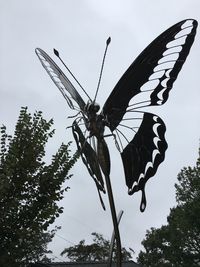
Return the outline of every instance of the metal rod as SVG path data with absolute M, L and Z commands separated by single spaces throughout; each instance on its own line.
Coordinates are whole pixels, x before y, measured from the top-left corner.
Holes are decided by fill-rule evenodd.
M 110 244 L 110 250 L 109 254 L 108 267 L 111 267 L 112 263 L 113 252 L 114 248 L 115 240 L 115 232 L 113 229 L 113 232 Z M 121 210 L 118 215 L 117 219 L 118 227 L 119 225 L 120 221 L 123 214 L 123 210 Z
M 72 72 L 65 63 L 60 56 L 58 51 L 55 49 L 54 48 L 54 53 L 59 59 L 64 66 L 71 75 L 73 78 L 75 80 L 82 90 L 84 92 L 91 102 L 92 102 L 91 98 L 90 97 L 87 93 L 86 91 L 77 79 Z
M 100 72 L 98 83 L 94 99 L 93 103 L 94 102 L 96 101 L 96 99 L 98 92 L 101 80 L 103 70 L 105 61 L 106 53 L 107 53 L 108 45 L 110 44 L 111 40 L 111 38 L 109 37 L 106 42 L 106 47 L 104 53 L 103 59 Z
M 115 234 L 117 249 L 117 267 L 121 267 L 122 260 L 121 255 L 121 243 L 119 230 L 118 225 L 117 219 L 115 206 L 114 201 L 112 190 L 110 179 L 108 175 L 105 175 L 106 186 L 107 188 L 108 195 L 110 207 L 113 223 L 114 230 Z

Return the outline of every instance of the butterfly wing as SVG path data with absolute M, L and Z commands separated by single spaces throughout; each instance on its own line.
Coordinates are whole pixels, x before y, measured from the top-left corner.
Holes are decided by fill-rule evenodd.
M 121 156 L 124 168 L 125 174 L 126 184 L 129 188 L 128 193 L 131 195 L 139 190 L 142 190 L 142 199 L 140 207 L 140 211 L 144 211 L 146 206 L 146 200 L 144 188 L 146 183 L 148 179 L 155 175 L 158 167 L 163 160 L 165 156 L 165 152 L 167 148 L 167 143 L 164 136 L 166 129 L 165 125 L 161 118 L 156 115 L 149 113 L 144 113 L 143 119 L 141 124 L 139 128 L 134 137 L 121 153 Z
M 84 113 L 85 103 L 77 91 L 69 80 L 62 71 L 57 65 L 48 55 L 48 54 L 38 47 L 35 51 L 41 63 L 66 100 L 71 109 L 75 109 L 74 100 L 78 105 L 80 110 Z M 88 143 L 76 121 L 72 124 L 72 129 L 73 135 L 75 140 L 83 162 L 87 168 L 89 173 L 95 182 L 98 192 L 103 209 L 106 209 L 102 199 L 100 192 L 101 191 L 105 193 L 104 184 L 100 168 L 98 162 L 96 153 L 89 143 Z
M 169 93 L 184 63 L 193 43 L 196 32 L 197 25 L 197 21 L 190 19 L 179 22 L 171 27 L 155 39 L 136 59 L 127 70 L 116 85 L 107 100 L 102 110 L 102 115 L 104 116 L 108 126 L 113 133 L 115 129 L 117 134 L 118 127 L 124 119 L 124 115 L 129 112 L 138 112 L 138 108 L 161 105 L 167 101 Z M 143 116 L 140 119 L 140 124 L 134 136 L 131 140 L 121 152 L 125 175 L 126 183 L 129 189 L 129 195 L 139 190 L 142 190 L 142 198 L 140 210 L 144 211 L 146 204 L 146 199 L 144 190 L 147 180 L 155 174 L 160 163 L 164 160 L 165 152 L 167 148 L 167 144 L 164 136 L 166 129 L 164 122 L 157 116 L 151 113 L 139 112 Z M 130 104 L 131 99 L 135 100 L 136 96 L 140 94 L 143 101 L 134 104 Z M 125 140 L 127 138 L 123 133 Z M 148 86 L 145 84 L 151 84 Z
M 130 66 L 118 82 L 105 103 L 102 110 L 103 115 L 107 118 L 109 126 L 112 131 L 116 128 L 126 112 L 131 99 L 138 94 L 143 94 L 143 98 L 148 100 L 140 102 L 141 105 L 135 106 L 135 108 L 140 108 L 141 106 L 149 106 L 162 105 L 167 101 L 169 93 L 184 63 L 193 43 L 196 32 L 197 25 L 197 21 L 191 19 L 180 22 L 171 27 L 155 39 L 135 60 Z M 148 83 L 150 85 L 147 90 L 144 89 L 144 85 Z M 150 84 L 158 84 L 152 88 Z
M 77 108 L 83 111 L 85 106 L 85 102 L 84 101 L 73 85 L 62 71 L 54 61 L 48 55 L 48 54 L 41 49 L 36 47 L 35 51 L 42 65 L 45 69 L 51 78 L 62 94 L 66 100 L 70 108 L 75 109 L 77 109 L 74 104 L 73 100 L 78 104 L 79 108 Z
M 89 143 L 88 143 L 76 121 L 74 121 L 72 125 L 72 129 L 73 135 L 77 145 L 79 152 L 80 150 L 82 160 L 85 165 L 87 168 L 89 173 L 93 179 L 96 185 L 100 199 L 103 209 L 105 209 L 105 206 L 102 199 L 100 192 L 101 191 L 105 194 L 104 183 L 98 161 L 96 152 L 94 150 Z

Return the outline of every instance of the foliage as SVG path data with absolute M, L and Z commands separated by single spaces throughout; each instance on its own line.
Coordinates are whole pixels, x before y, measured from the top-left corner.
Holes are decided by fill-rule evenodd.
M 158 229 L 152 228 L 147 232 L 145 240 L 142 243 L 145 249 L 145 252 L 140 252 L 138 260 L 143 266 L 166 267 L 195 267 L 200 265 L 200 188 L 200 150 L 199 153 L 199 157 L 195 167 L 184 167 L 178 175 L 178 182 L 175 186 L 176 190 L 177 207 L 171 209 L 170 213 L 167 219 L 168 224 Z
M 22 108 L 15 128 L 14 137 L 7 134 L 5 125 L 0 128 L 1 145 L 0 152 L 0 248 L 0 266 L 22 266 L 18 263 L 25 264 L 31 261 L 38 260 L 47 252 L 47 245 L 51 240 L 55 233 L 55 228 L 52 232 L 46 231 L 48 226 L 54 222 L 56 218 L 63 212 L 63 208 L 58 206 L 58 201 L 63 198 L 63 194 L 69 187 L 63 188 L 61 187 L 64 181 L 70 178 L 69 171 L 77 157 L 70 157 L 69 152 L 69 145 L 62 144 L 55 155 L 52 156 L 51 164 L 47 165 L 44 161 L 45 151 L 45 147 L 49 138 L 53 136 L 54 132 L 51 128 L 53 124 L 53 120 L 47 121 L 42 118 L 42 112 L 34 112 L 33 118 L 26 108 Z
M 110 241 L 105 239 L 101 234 L 97 233 L 93 232 L 95 233 L 92 233 L 93 239 L 93 243 L 89 245 L 85 245 L 85 240 L 81 240 L 78 244 L 64 249 L 61 253 L 62 257 L 65 253 L 67 257 L 68 258 L 74 262 L 86 262 L 91 261 L 89 262 L 107 261 L 109 257 L 110 243 Z M 127 251 L 123 246 L 122 251 L 122 259 L 123 261 L 127 261 L 131 259 L 131 252 L 134 250 Z M 116 246 L 114 248 L 113 259 L 115 262 L 116 258 Z

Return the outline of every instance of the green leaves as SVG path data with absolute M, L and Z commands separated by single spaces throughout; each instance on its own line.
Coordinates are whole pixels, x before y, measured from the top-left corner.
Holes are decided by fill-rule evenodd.
M 55 130 L 52 130 L 53 123 L 52 119 L 48 121 L 43 118 L 41 111 L 34 113 L 32 117 L 27 108 L 23 107 L 20 112 L 13 136 L 8 135 L 5 126 L 0 126 L 0 140 L 1 144 L 0 157 L 0 251 L 1 255 L 0 260 L 0 265 L 3 264 L 3 260 L 10 262 L 10 266 L 14 266 L 15 263 L 26 263 L 32 260 L 38 260 L 46 251 L 46 246 L 53 236 L 53 233 L 45 232 L 50 224 L 54 223 L 55 219 L 63 212 L 62 208 L 58 206 L 58 201 L 63 198 L 63 194 L 66 189 L 61 187 L 65 181 L 70 178 L 69 171 L 75 162 L 77 157 L 76 156 L 70 157 L 69 150 L 70 143 L 61 145 L 52 157 L 51 163 L 47 165 L 44 160 L 45 154 L 45 148 L 49 138 L 53 137 Z M 12 255 L 12 264 L 9 256 Z
M 138 260 L 145 267 L 180 267 L 197 267 L 200 263 L 200 257 L 199 259 L 200 251 L 200 208 L 200 158 L 199 156 L 195 167 L 184 167 L 178 175 L 178 182 L 175 186 L 176 190 L 176 194 L 177 206 L 171 209 L 168 217 L 167 218 L 168 224 L 157 229 L 153 228 L 149 231 L 147 231 L 146 237 L 142 242 L 145 249 L 145 252 L 140 252 Z
M 97 233 L 93 232 L 95 233 L 92 233 L 93 239 L 93 243 L 88 245 L 85 244 L 85 240 L 81 240 L 78 244 L 64 249 L 61 253 L 62 256 L 66 254 L 66 257 L 72 261 L 81 262 L 90 262 L 107 261 L 109 256 L 110 248 L 110 241 L 105 239 L 101 234 Z M 122 251 L 122 257 L 123 261 L 127 261 L 130 260 L 132 251 L 131 248 L 129 253 L 123 246 Z M 116 245 L 114 248 L 114 260 L 116 260 Z

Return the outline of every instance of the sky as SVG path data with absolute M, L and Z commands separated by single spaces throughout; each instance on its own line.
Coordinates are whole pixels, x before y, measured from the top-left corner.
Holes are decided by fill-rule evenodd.
M 41 65 L 34 51 L 36 47 L 42 48 L 57 62 L 52 49 L 56 48 L 65 62 L 69 67 L 90 96 L 94 96 L 98 80 L 106 39 L 111 35 L 112 41 L 109 47 L 97 102 L 102 106 L 119 79 L 138 54 L 155 38 L 167 28 L 184 19 L 189 18 L 200 20 L 200 0 L 170 0 L 166 1 L 128 0 L 84 0 L 80 1 L 74 0 L 0 0 L 0 32 L 1 38 L 0 49 L 0 124 L 6 125 L 9 133 L 12 133 L 21 107 L 26 105 L 32 114 L 35 110 L 42 110 L 46 119 L 54 118 L 55 135 L 46 148 L 48 162 L 62 142 L 66 143 L 73 140 L 71 131 L 65 128 L 73 122 L 66 117 L 76 114 L 68 107 L 66 102 Z M 193 166 L 197 160 L 200 134 L 199 103 L 200 91 L 199 87 L 200 81 L 199 69 L 200 51 L 200 37 L 197 29 L 197 35 L 190 53 L 174 85 L 167 103 L 160 107 L 153 107 L 151 111 L 163 119 L 167 127 L 166 138 L 169 147 L 166 153 L 165 161 L 161 164 L 155 176 L 149 180 L 146 186 L 147 208 L 143 214 L 139 210 L 141 195 L 140 191 L 132 196 L 128 195 L 120 156 L 111 138 L 106 140 L 111 152 L 111 179 L 117 212 L 124 211 L 120 226 L 122 245 L 135 251 L 134 260 L 142 247 L 141 242 L 144 238 L 146 230 L 152 227 L 159 227 L 165 223 L 170 210 L 175 204 L 175 190 L 174 185 L 177 181 L 177 175 L 183 166 Z M 102 234 L 110 240 L 113 228 L 107 197 L 103 196 L 107 208 L 104 212 L 100 205 L 95 185 L 80 159 L 71 171 L 73 176 L 65 185 L 71 187 L 59 205 L 64 206 L 64 212 L 57 220 L 55 224 L 62 227 L 57 233 L 50 246 L 57 261 L 67 260 L 59 255 L 64 248 L 77 243 L 84 238 L 87 242 L 91 242 L 91 232 L 97 232 Z M 71 148 L 72 154 L 77 149 L 73 141 Z

